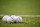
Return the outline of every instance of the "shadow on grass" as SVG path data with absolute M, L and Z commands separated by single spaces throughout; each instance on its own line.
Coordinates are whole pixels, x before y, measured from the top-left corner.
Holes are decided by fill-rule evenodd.
M 9 23 L 12 24 L 28 24 L 25 22 L 18 22 L 20 23 L 15 22 L 13 23 Z

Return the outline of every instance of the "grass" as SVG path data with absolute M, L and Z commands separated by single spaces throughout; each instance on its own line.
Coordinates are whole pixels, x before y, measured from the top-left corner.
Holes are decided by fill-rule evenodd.
M 40 23 L 36 23 L 34 24 L 31 22 L 27 23 L 10 23 L 12 24 L 8 23 L 0 23 L 1 24 L 0 27 L 40 27 Z
M 5 23 L 0 21 L 1 23 L 0 22 L 0 27 L 40 27 L 40 17 L 23 17 L 23 22 L 21 23 Z
M 0 14 L 4 14 L 11 15 L 40 15 L 40 1 L 38 0 L 8 0 L 4 1 L 6 0 L 1 0 L 0 3 Z
M 40 15 L 40 0 L 0 0 L 0 15 Z M 40 27 L 40 17 L 23 17 L 23 22 L 21 23 L 6 23 L 2 22 L 1 18 L 2 20 L 2 17 L 0 17 L 0 27 Z

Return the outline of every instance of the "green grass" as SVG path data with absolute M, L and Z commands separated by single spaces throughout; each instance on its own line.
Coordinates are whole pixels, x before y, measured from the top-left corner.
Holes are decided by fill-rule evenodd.
M 11 14 L 16 15 L 40 15 L 40 1 L 38 0 L 0 0 L 0 14 L 4 14 L 13 15 Z
M 0 23 L 1 24 L 0 27 L 40 27 L 40 23 L 35 23 L 34 25 L 31 21 L 30 23 L 10 23 L 12 24 L 8 23 Z
M 40 17 L 23 17 L 23 22 L 21 23 L 3 23 L 0 19 L 1 24 L 0 22 L 0 27 L 40 27 Z
M 10 15 L 40 15 L 40 0 L 0 0 L 0 16 L 2 14 L 3 15 L 7 15 L 5 14 Z M 0 17 L 0 23 L 1 21 L 0 26 L 1 27 L 40 27 L 40 17 L 23 17 L 23 22 L 21 23 L 3 23 L 2 21 L 2 17 Z
M 7 15 L 5 14 L 10 15 L 40 15 L 40 0 L 0 0 L 0 16 L 2 14 L 3 15 Z M 2 21 L 2 17 L 0 17 L 0 27 L 40 27 L 40 17 L 23 17 L 23 22 L 21 23 L 3 23 Z

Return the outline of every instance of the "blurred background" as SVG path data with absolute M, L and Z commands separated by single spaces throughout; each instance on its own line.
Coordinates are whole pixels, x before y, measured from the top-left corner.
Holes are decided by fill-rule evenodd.
M 0 15 L 40 15 L 40 0 L 0 0 Z
M 0 0 L 0 27 L 40 27 L 40 0 Z M 3 23 L 2 18 L 3 18 L 3 16 L 1 16 L 1 15 L 24 15 L 25 16 L 25 15 L 30 15 L 26 17 L 22 17 L 23 19 L 22 23 Z M 32 16 L 30 16 L 31 14 Z M 34 16 L 35 14 L 36 16 Z M 39 15 L 38 17 L 37 15 Z M 29 16 L 30 16 L 30 17 Z

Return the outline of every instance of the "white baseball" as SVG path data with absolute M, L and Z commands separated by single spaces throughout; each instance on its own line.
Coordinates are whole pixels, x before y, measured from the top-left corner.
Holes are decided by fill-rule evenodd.
M 16 22 L 22 22 L 22 17 L 18 16 L 17 17 Z
M 3 16 L 2 20 L 3 22 L 7 22 L 7 18 L 10 16 L 6 15 L 4 16 Z

